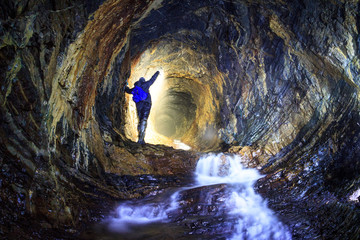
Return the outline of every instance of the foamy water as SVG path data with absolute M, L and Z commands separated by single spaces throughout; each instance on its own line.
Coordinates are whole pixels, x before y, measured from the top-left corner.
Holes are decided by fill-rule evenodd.
M 223 183 L 231 184 L 233 190 L 229 197 L 225 202 L 227 208 L 231 214 L 239 217 L 236 227 L 236 232 L 231 239 L 255 239 L 259 240 L 278 239 L 291 239 L 291 235 L 284 225 L 278 220 L 272 211 L 268 208 L 266 203 L 259 194 L 254 191 L 253 185 L 261 176 L 257 170 L 243 167 L 241 163 L 241 157 L 236 155 L 229 155 L 219 154 L 217 155 L 211 154 L 199 159 L 196 169 L 197 182 L 202 185 L 207 185 Z
M 234 227 L 236 230 L 230 239 L 248 239 L 267 240 L 271 239 L 278 240 L 287 240 L 291 239 L 291 234 L 283 224 L 277 219 L 272 210 L 267 207 L 266 201 L 258 194 L 254 190 L 253 185 L 261 176 L 257 170 L 253 169 L 248 169 L 241 165 L 241 157 L 236 155 L 214 154 L 209 154 L 200 158 L 197 164 L 195 173 L 196 179 L 194 186 L 183 188 L 176 192 L 166 201 L 159 203 L 154 203 L 139 205 L 128 203 L 121 204 L 116 210 L 117 216 L 110 219 L 109 227 L 114 231 L 127 231 L 131 225 L 136 225 L 145 224 L 153 222 L 165 222 L 169 221 L 169 213 L 179 207 L 178 200 L 178 193 L 186 189 L 217 184 L 227 184 L 231 190 L 231 194 L 226 197 L 223 207 L 227 209 L 228 214 L 238 219 Z

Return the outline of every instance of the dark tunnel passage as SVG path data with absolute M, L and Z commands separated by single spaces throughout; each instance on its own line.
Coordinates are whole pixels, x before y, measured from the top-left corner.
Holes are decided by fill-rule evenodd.
M 207 152 L 222 152 L 241 156 L 243 165 L 260 170 L 263 177 L 256 182 L 255 190 L 267 199 L 270 206 L 289 227 L 294 239 L 330 239 L 333 235 L 355 240 L 360 234 L 359 222 L 360 170 L 360 93 L 360 1 L 291 1 L 271 0 L 267 1 L 247 0 L 223 1 L 122 0 L 92 1 L 83 0 L 69 1 L 5 1 L 0 7 L 0 67 L 1 71 L 0 110 L 0 148 L 1 180 L 0 203 L 6 217 L 1 219 L 0 234 L 14 231 L 11 225 L 26 227 L 22 222 L 33 218 L 39 232 L 60 228 L 82 232 L 87 222 L 100 221 L 104 206 L 112 206 L 117 200 L 136 199 L 161 192 L 163 188 L 180 185 L 184 177 L 192 174 L 199 156 Z M 125 85 L 131 87 L 141 77 L 148 79 L 157 71 L 161 73 L 150 90 L 153 102 L 143 147 L 137 143 L 137 119 L 135 105 L 130 96 L 124 92 Z M 33 235 L 24 230 L 26 238 Z
M 159 133 L 167 137 L 171 137 L 177 139 L 182 137 L 191 126 L 191 125 L 195 119 L 196 111 L 196 106 L 192 97 L 190 93 L 176 91 L 176 88 L 173 88 L 167 92 L 165 96 L 161 96 L 158 105 L 154 108 L 155 122 L 155 130 Z
M 221 100 L 216 96 L 220 96 L 223 86 L 223 77 L 217 69 L 215 59 L 207 53 L 197 54 L 200 49 L 194 50 L 189 43 L 171 39 L 165 39 L 153 45 L 140 54 L 140 56 L 132 65 L 132 73 L 128 81 L 130 86 L 142 76 L 149 79 L 154 72 L 159 70 L 160 74 L 158 78 L 150 89 L 153 105 L 144 141 L 155 144 L 163 144 L 177 148 L 201 150 L 206 151 L 219 149 L 220 140 L 217 134 L 219 126 Z M 128 138 L 134 141 L 137 139 L 137 119 L 135 105 L 131 99 L 131 96 L 126 96 L 124 118 L 125 116 L 125 133 Z

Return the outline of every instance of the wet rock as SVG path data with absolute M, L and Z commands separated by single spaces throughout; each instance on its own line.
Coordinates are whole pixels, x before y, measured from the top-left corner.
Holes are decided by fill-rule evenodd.
M 184 227 L 187 233 L 186 236 L 190 238 L 192 237 L 201 239 L 210 238 L 223 237 L 227 236 L 230 237 L 234 232 L 234 224 L 239 219 L 229 215 L 224 203 L 225 200 L 231 192 L 226 184 L 217 184 L 219 185 L 205 186 L 185 190 L 180 192 L 178 198 L 179 204 L 179 208 L 169 214 L 171 219 Z
M 262 166 L 266 164 L 268 159 L 272 157 L 272 155 L 264 152 L 263 150 L 254 148 L 254 147 L 247 146 L 241 147 L 243 146 L 233 146 L 227 150 L 230 153 L 234 153 L 239 155 L 242 156 L 242 164 L 248 167 L 255 168 L 255 167 L 260 169 Z
M 4 1 L 0 7 L 0 171 L 1 234 L 9 238 L 20 236 L 27 238 L 73 237 L 89 223 L 99 221 L 117 200 L 143 197 L 147 194 L 156 194 L 166 187 L 180 184 L 193 169 L 199 154 L 157 145 L 136 145 L 136 115 L 129 96 L 125 96 L 123 88 L 128 80 L 130 85 L 139 77 L 160 69 L 167 84 L 161 94 L 154 93 L 154 112 L 163 118 L 149 117 L 149 136 L 152 143 L 186 147 L 201 151 L 224 150 L 240 154 L 248 166 L 261 168 L 266 177 L 259 181 L 257 189 L 269 200 L 270 204 L 291 227 L 294 238 L 307 239 L 340 237 L 354 239 L 358 236 L 358 205 L 348 198 L 359 189 L 359 73 L 359 5 L 357 1 L 196 1 L 52 1 Z M 204 197 L 188 191 L 183 204 L 189 205 L 189 215 L 208 211 L 217 206 L 216 199 L 208 200 L 213 203 L 204 208 L 191 200 L 203 201 Z M 197 226 L 207 226 L 209 221 L 224 223 L 220 218 L 204 219 L 200 222 L 189 219 L 187 227 L 194 228 L 193 235 L 207 234 Z M 202 190 L 216 194 L 221 186 Z M 155 94 L 166 101 L 156 102 Z M 150 176 L 160 180 L 154 181 L 143 176 Z M 230 226 L 226 225 L 224 232 L 229 232 Z M 168 136 L 161 136 L 156 129 Z

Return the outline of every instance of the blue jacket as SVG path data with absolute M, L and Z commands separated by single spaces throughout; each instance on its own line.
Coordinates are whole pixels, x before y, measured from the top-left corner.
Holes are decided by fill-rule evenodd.
M 149 90 L 150 86 L 154 83 L 157 78 L 159 74 L 159 71 L 157 71 L 151 78 L 149 81 L 144 81 L 146 80 L 142 77 L 133 85 L 141 87 L 148 95 L 146 99 L 138 103 L 144 102 L 147 102 L 151 104 L 151 96 L 149 92 Z M 125 90 L 127 93 L 132 94 L 132 90 L 133 92 L 134 88 L 128 88 L 126 85 Z

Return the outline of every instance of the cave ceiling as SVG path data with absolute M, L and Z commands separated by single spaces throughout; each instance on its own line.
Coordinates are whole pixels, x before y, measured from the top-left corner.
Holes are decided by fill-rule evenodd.
M 74 219 L 81 213 L 71 211 L 75 201 L 86 202 L 82 196 L 74 194 L 77 186 L 81 186 L 82 192 L 89 193 L 84 182 L 97 187 L 104 195 L 98 198 L 132 198 L 141 196 L 139 192 L 117 192 L 118 188 L 106 184 L 115 181 L 113 176 L 138 176 L 142 174 L 169 176 L 188 174 L 193 170 L 199 153 L 214 151 L 231 152 L 246 155 L 250 166 L 259 168 L 267 176 L 259 186 L 259 190 L 271 197 L 273 193 L 268 184 L 279 186 L 279 192 L 287 190 L 295 195 L 310 189 L 322 196 L 332 196 L 331 200 L 338 211 L 356 208 L 352 204 L 359 199 L 347 200 L 359 190 L 360 152 L 360 93 L 360 28 L 360 1 L 314 1 L 248 0 L 226 1 L 122 0 L 92 1 L 15 1 L 5 0 L 0 7 L 0 95 L 1 143 L 0 152 L 2 197 L 10 196 L 4 211 L 13 213 L 10 202 L 18 202 L 17 208 L 27 216 L 37 215 L 51 224 L 76 224 Z M 153 103 L 145 139 L 147 146 L 137 146 L 137 119 L 135 106 L 130 97 L 123 92 L 127 84 L 131 87 L 141 77 L 149 79 L 156 71 L 160 71 L 159 78 L 150 89 Z M 49 201 L 40 199 L 42 194 L 47 194 Z M 329 208 L 321 204 L 322 215 Z M 9 221 L 17 221 L 9 214 Z M 62 217 L 58 222 L 56 212 Z M 49 214 L 46 209 L 56 210 Z M 354 222 L 359 216 L 354 213 Z M 351 218 L 344 213 L 344 219 Z

